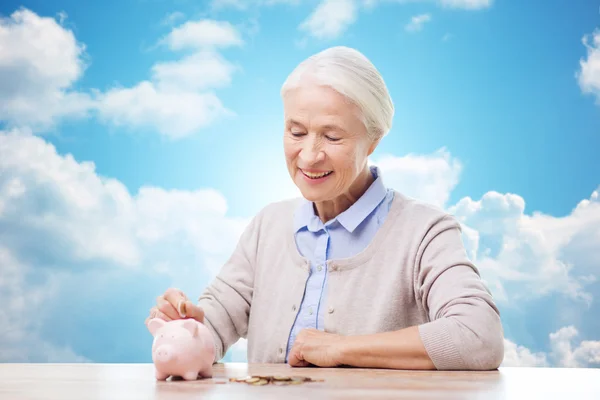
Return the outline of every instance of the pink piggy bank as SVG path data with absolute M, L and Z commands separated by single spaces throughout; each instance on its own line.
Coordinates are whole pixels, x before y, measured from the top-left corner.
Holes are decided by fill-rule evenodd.
M 181 319 L 167 322 L 158 318 L 153 318 L 148 323 L 148 328 L 154 337 L 152 348 L 152 357 L 156 370 L 156 379 L 165 380 L 170 376 L 179 376 L 186 380 L 196 380 L 199 375 L 207 378 L 212 377 L 212 367 L 215 355 L 214 341 L 210 332 L 206 326 L 194 319 Z

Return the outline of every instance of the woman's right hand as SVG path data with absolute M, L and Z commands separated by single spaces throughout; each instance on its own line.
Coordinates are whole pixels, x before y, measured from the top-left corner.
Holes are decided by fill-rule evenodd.
M 168 321 L 179 319 L 190 318 L 194 319 L 202 323 L 204 322 L 204 311 L 198 306 L 188 299 L 188 298 L 180 289 L 170 288 L 165 291 L 165 293 L 157 297 L 156 305 L 150 309 L 150 313 L 145 322 L 146 326 L 151 318 L 159 318 Z

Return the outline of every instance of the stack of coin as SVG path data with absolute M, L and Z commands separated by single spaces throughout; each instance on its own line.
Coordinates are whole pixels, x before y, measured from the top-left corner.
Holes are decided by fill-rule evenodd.
M 294 385 L 301 384 L 307 382 L 323 382 L 323 380 L 316 380 L 309 377 L 301 376 L 284 376 L 278 375 L 274 376 L 258 375 L 249 376 L 240 378 L 230 378 L 229 381 L 232 382 L 236 382 L 245 383 L 250 385 L 259 386 L 270 384 L 279 386 L 288 385 Z

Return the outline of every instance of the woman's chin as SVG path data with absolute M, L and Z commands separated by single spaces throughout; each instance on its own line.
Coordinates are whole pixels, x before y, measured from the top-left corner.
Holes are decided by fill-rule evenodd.
M 300 186 L 299 187 L 302 196 L 307 200 L 313 202 L 319 202 L 324 201 L 329 198 L 324 190 L 320 190 L 315 188 Z

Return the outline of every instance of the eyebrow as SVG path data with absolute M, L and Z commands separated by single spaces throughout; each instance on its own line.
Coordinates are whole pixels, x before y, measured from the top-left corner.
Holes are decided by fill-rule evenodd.
M 344 130 L 341 126 L 334 124 L 327 124 L 323 126 L 322 125 L 321 129 L 326 130 L 335 130 L 340 131 L 344 133 L 347 133 L 345 129 Z M 293 119 L 289 119 L 288 118 L 287 123 L 291 125 L 297 125 L 303 127 L 304 127 L 304 125 L 298 121 L 297 121 Z
M 324 125 L 322 128 L 326 130 L 335 130 L 340 131 L 344 133 L 346 133 L 346 130 L 339 126 L 334 124 L 326 124 L 328 125 Z
M 301 123 L 293 119 L 289 119 L 285 122 L 287 122 L 287 124 L 294 125 L 299 125 L 303 127 L 305 126 Z

